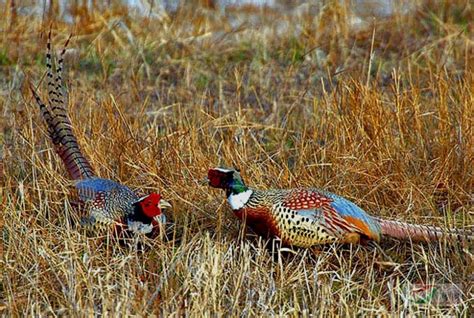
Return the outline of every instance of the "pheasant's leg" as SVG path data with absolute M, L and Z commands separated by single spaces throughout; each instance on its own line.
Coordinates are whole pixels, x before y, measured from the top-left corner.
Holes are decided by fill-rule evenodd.
M 321 246 L 316 245 L 316 246 L 311 247 L 310 250 L 312 254 L 316 257 L 319 257 L 322 253 L 322 251 Z
M 84 227 L 89 227 L 93 226 L 96 222 L 96 221 L 95 217 L 91 216 L 86 216 L 88 217 L 82 217 L 80 221 L 80 225 Z
M 361 238 L 359 234 L 357 233 L 350 233 L 346 235 L 345 234 L 344 240 L 343 238 L 342 243 L 353 244 L 357 244 L 359 243 Z
M 367 245 L 373 247 L 385 258 L 386 265 L 387 264 L 397 264 L 384 250 L 376 241 L 369 241 L 371 242 Z

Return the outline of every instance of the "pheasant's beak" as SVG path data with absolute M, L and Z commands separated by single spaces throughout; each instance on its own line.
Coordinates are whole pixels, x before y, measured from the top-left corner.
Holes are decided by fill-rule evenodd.
M 158 205 L 159 208 L 163 210 L 164 209 L 172 208 L 172 205 L 170 203 L 163 199 L 161 199 Z
M 200 180 L 198 180 L 198 182 L 199 184 L 204 186 L 205 185 L 209 185 L 210 180 L 208 179 L 210 178 L 206 177 Z

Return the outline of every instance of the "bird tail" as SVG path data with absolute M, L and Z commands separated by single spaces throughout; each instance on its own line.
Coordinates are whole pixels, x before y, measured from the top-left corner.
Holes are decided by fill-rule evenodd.
M 76 137 L 73 132 L 71 123 L 66 110 L 66 92 L 63 87 L 62 80 L 62 75 L 64 56 L 70 37 L 67 40 L 59 57 L 55 64 L 56 70 L 53 69 L 53 58 L 51 47 L 51 29 L 48 35 L 47 51 L 46 55 L 47 75 L 48 97 L 49 105 L 43 103 L 34 87 L 30 84 L 33 95 L 38 105 L 43 118 L 47 126 L 49 135 L 55 147 L 56 151 L 64 163 L 69 174 L 73 180 L 90 178 L 94 176 L 93 170 L 90 164 L 81 151 Z
M 420 225 L 401 222 L 392 220 L 378 219 L 381 226 L 382 235 L 403 240 L 409 240 L 421 242 L 431 242 L 440 240 L 445 238 L 448 239 L 474 241 L 474 234 L 471 232 L 459 229 L 449 230 L 444 230 L 440 227 Z

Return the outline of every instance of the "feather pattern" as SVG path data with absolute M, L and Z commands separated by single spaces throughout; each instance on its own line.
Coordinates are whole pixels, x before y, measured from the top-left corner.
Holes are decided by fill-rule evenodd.
M 405 240 L 422 241 L 434 241 L 444 237 L 453 238 L 465 238 L 472 241 L 472 235 L 456 230 L 447 232 L 437 227 L 418 225 L 372 217 L 357 205 L 346 199 L 329 192 L 313 189 L 273 190 L 262 190 L 251 189 L 252 195 L 241 209 L 234 209 L 234 213 L 241 219 L 246 219 L 247 224 L 259 234 L 266 236 L 275 236 L 281 238 L 284 243 L 302 247 L 308 247 L 313 245 L 334 242 L 349 243 L 358 242 L 361 238 L 378 241 L 384 236 Z
M 73 132 L 71 123 L 66 111 L 65 94 L 62 84 L 62 74 L 64 55 L 69 39 L 67 40 L 61 53 L 57 65 L 56 71 L 53 71 L 53 57 L 51 47 L 51 30 L 48 36 L 47 52 L 46 57 L 49 106 L 44 104 L 34 88 L 30 87 L 48 128 L 48 133 L 55 147 L 56 151 L 63 161 L 70 176 L 73 180 L 89 178 L 94 176 L 93 170 L 90 164 L 81 151 L 76 138 Z
M 341 239 L 344 239 L 347 233 L 357 233 L 378 240 L 380 236 L 380 228 L 377 223 L 363 210 L 353 203 L 332 193 L 315 189 L 297 189 L 290 190 L 288 195 L 284 202 L 285 206 L 297 211 L 301 210 L 318 209 L 319 213 L 319 222 L 324 224 L 331 236 Z
M 427 242 L 439 240 L 443 238 L 448 238 L 463 241 L 463 240 L 474 241 L 474 233 L 458 229 L 445 230 L 439 227 L 413 224 L 397 221 L 378 218 L 377 220 L 381 226 L 382 235 L 404 240 L 423 241 Z
M 84 202 L 89 209 L 90 216 L 96 221 L 110 224 L 115 223 L 115 220 L 134 214 L 134 207 L 130 202 L 137 202 L 140 198 L 131 189 L 120 184 L 112 180 L 99 178 L 91 178 L 93 179 L 78 180 L 75 184 L 77 190 L 81 201 Z

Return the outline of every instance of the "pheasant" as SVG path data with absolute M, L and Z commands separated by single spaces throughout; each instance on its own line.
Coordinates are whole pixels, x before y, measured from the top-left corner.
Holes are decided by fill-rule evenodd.
M 98 177 L 94 172 L 89 162 L 81 151 L 76 137 L 73 132 L 72 125 L 66 110 L 67 95 L 62 83 L 62 75 L 64 56 L 69 39 L 67 40 L 56 64 L 55 71 L 53 67 L 54 56 L 51 51 L 51 30 L 48 37 L 46 57 L 48 96 L 49 105 L 44 103 L 32 85 L 31 90 L 48 129 L 48 133 L 56 151 L 62 160 L 68 173 L 73 180 L 81 205 L 88 211 L 88 215 L 81 218 L 81 224 L 90 227 L 114 227 L 122 231 L 152 235 L 158 231 L 160 224 L 167 222 L 162 210 L 172 206 L 163 199 L 159 193 L 153 193 L 140 197 L 128 187 L 112 180 Z
M 306 188 L 283 190 L 258 190 L 246 186 L 239 173 L 236 169 L 219 167 L 208 170 L 208 180 L 209 186 L 226 190 L 227 199 L 235 215 L 242 221 L 251 227 L 257 234 L 266 238 L 280 237 L 282 244 L 303 247 L 310 247 L 315 245 L 335 242 L 342 243 L 354 243 L 372 241 L 378 241 L 385 236 L 400 239 L 416 241 L 434 241 L 444 237 L 459 237 L 459 231 L 455 230 L 444 232 L 441 228 L 428 226 L 418 225 L 383 219 L 371 216 L 355 204 L 344 198 L 329 192 L 311 188 Z M 474 236 L 464 235 L 468 240 L 472 240 Z

